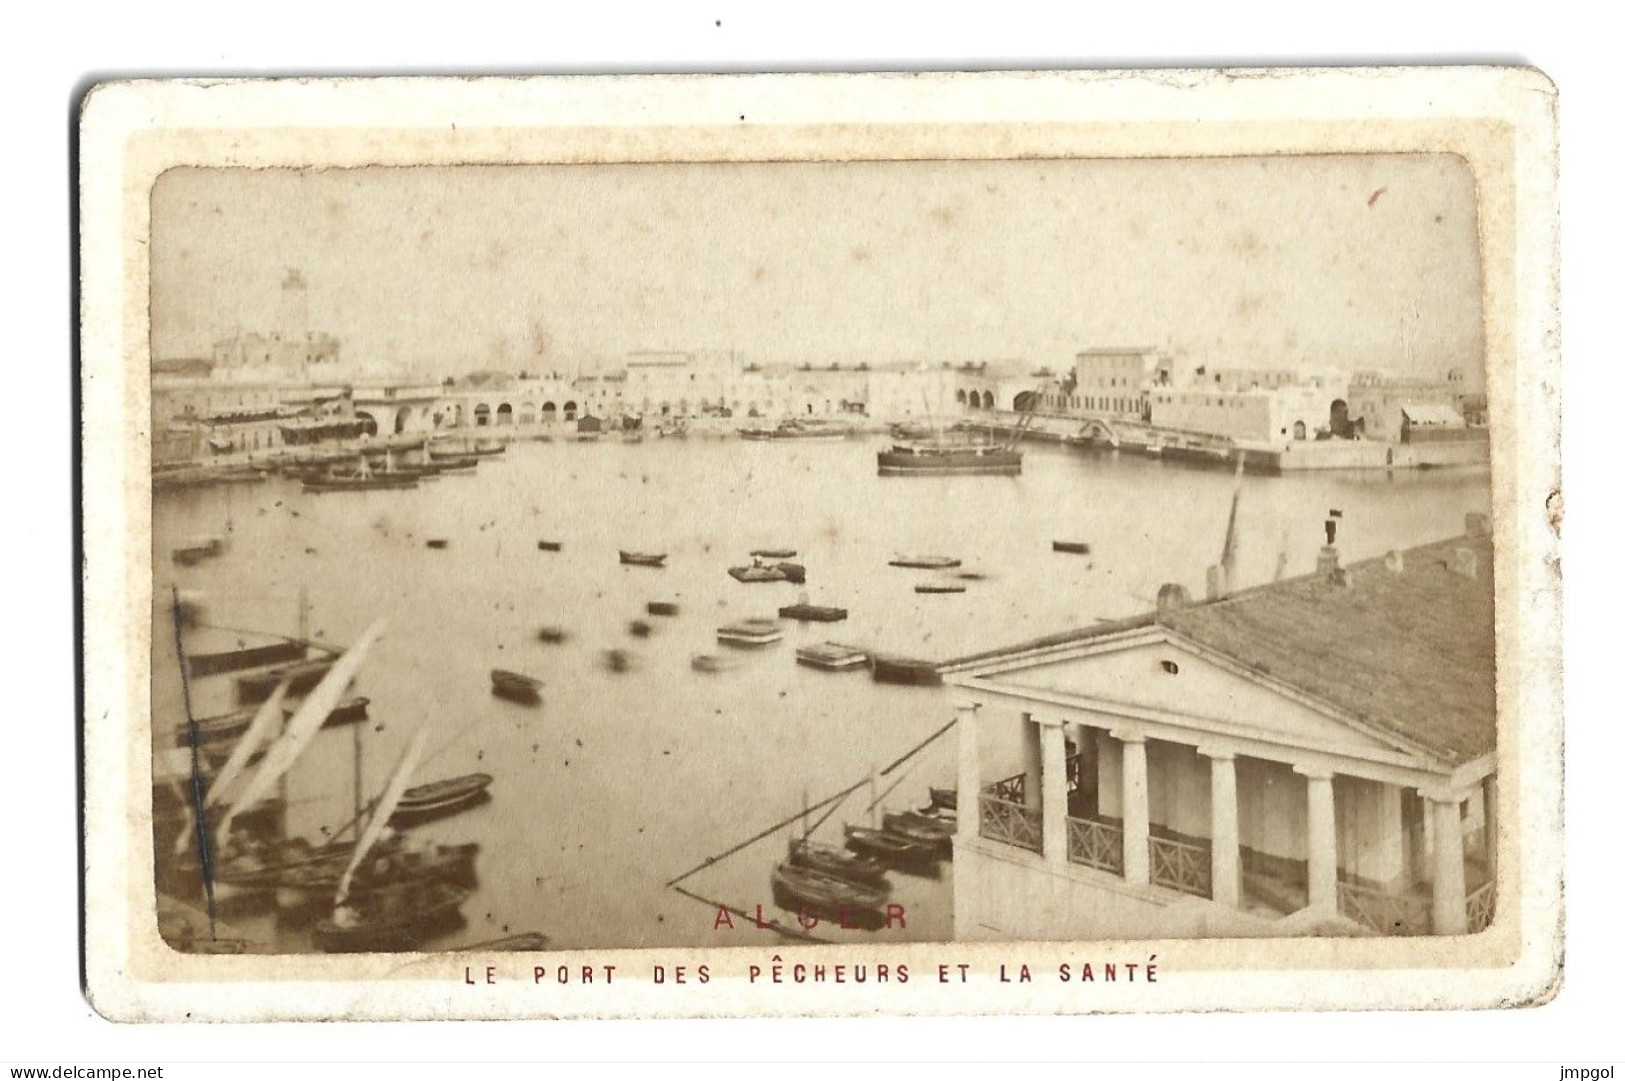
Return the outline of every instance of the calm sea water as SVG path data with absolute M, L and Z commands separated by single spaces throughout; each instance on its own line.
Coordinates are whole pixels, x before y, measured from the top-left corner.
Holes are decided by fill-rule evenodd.
M 664 882 L 891 761 L 952 719 L 943 691 L 875 684 L 862 672 L 824 673 L 795 665 L 794 647 L 830 639 L 936 660 L 1148 609 L 1161 582 L 1182 581 L 1197 597 L 1222 545 L 1233 477 L 1129 456 L 1085 456 L 1054 446 L 1029 446 L 1022 477 L 878 478 L 874 442 L 685 441 L 517 444 L 469 474 L 440 477 L 413 490 L 305 495 L 292 480 L 155 496 L 154 529 L 159 600 L 172 582 L 204 593 L 211 624 L 295 634 L 303 589 L 311 631 L 342 645 L 378 616 L 389 620 L 356 685 L 373 702 L 362 745 L 363 792 L 375 794 L 413 731 L 430 731 L 418 782 L 480 770 L 496 776 L 491 803 L 415 830 L 445 842 L 479 841 L 479 887 L 464 908 L 466 925 L 431 944 L 447 948 L 521 931 L 544 931 L 561 947 L 747 944 L 766 932 L 713 930 L 715 910 L 664 888 Z M 1486 469 L 1244 478 L 1240 508 L 1242 585 L 1268 580 L 1284 547 L 1291 574 L 1312 570 L 1327 509 L 1344 511 L 1340 547 L 1348 560 L 1460 533 L 1465 513 L 1490 509 Z M 340 728 L 321 732 L 289 781 L 290 828 L 311 836 L 350 817 L 354 734 Z M 776 916 L 767 879 L 787 840 L 781 833 L 705 869 L 684 884 L 700 896 Z M 716 646 L 715 628 L 744 616 L 767 616 L 801 596 L 851 610 L 844 624 L 785 624 L 785 641 L 758 652 Z M 952 937 L 951 881 L 893 877 L 908 927 L 872 934 L 899 940 Z M 916 595 L 911 587 L 931 574 L 887 567 L 896 554 L 950 554 L 987 576 L 960 595 Z M 952 733 L 913 760 L 883 802 L 894 809 L 925 803 L 927 785 L 954 783 Z M 794 547 L 809 571 L 806 585 L 740 585 L 724 573 L 756 547 Z M 155 726 L 166 734 L 182 717 L 167 607 L 155 611 Z M 174 566 L 167 553 L 187 535 L 220 532 L 229 518 L 234 540 L 226 556 L 189 569 Z M 544 706 L 532 710 L 490 696 L 491 667 L 519 670 L 545 680 Z M 838 844 L 842 822 L 867 822 L 868 790 L 856 792 L 817 834 Z M 228 678 L 194 688 L 200 715 L 230 708 Z M 743 668 L 708 676 L 689 667 L 699 651 L 740 656 Z M 304 949 L 307 940 L 264 919 L 245 928 L 285 949 Z M 669 552 L 665 569 L 619 566 L 617 548 Z M 601 660 L 607 648 L 631 650 L 634 670 L 615 674 Z M 1089 557 L 1051 553 L 1056 538 L 1089 541 Z M 535 630 L 552 623 L 571 631 L 564 645 L 538 643 Z M 677 618 L 646 617 L 649 600 L 678 601 Z M 191 649 L 221 648 L 220 631 L 198 631 Z M 625 625 L 638 617 L 655 624 L 651 638 L 632 638 Z M 813 933 L 832 939 L 868 936 L 823 925 Z M 562 552 L 538 551 L 540 538 L 562 541 Z

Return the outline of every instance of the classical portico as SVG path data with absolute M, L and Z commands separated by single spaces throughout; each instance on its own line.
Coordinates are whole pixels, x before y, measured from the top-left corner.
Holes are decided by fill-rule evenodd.
M 1316 933 L 1459 934 L 1481 930 L 1493 916 L 1498 799 L 1495 781 L 1493 709 L 1476 726 L 1464 711 L 1413 727 L 1345 707 L 1366 699 L 1328 694 L 1325 680 L 1294 681 L 1252 662 L 1243 646 L 1231 651 L 1190 609 L 972 659 L 949 675 L 958 723 L 960 815 L 956 853 L 956 908 L 962 937 L 1020 934 L 1037 937 Z M 1226 633 L 1239 622 L 1234 611 L 1221 620 Z

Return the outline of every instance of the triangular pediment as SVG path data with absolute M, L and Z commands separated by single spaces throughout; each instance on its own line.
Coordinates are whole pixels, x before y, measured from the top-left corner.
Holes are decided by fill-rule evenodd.
M 1028 658 L 1010 657 L 1005 663 L 985 666 L 974 677 L 974 683 L 1014 693 L 1033 692 L 1051 698 L 1115 704 L 1169 722 L 1194 727 L 1199 738 L 1205 724 L 1213 736 L 1225 730 L 1246 730 L 1288 745 L 1327 750 L 1405 750 L 1395 742 L 1354 723 L 1303 694 L 1211 654 L 1160 628 L 1125 639 L 1082 645 L 1058 654 Z

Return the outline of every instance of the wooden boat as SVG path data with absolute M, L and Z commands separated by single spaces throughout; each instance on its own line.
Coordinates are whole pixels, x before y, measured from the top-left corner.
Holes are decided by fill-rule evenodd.
M 557 541 L 543 540 L 538 540 L 537 545 L 538 550 L 556 552 L 562 550 L 562 543 Z
M 468 889 L 441 882 L 404 884 L 370 891 L 316 925 L 312 937 L 313 945 L 325 952 L 405 949 L 454 921 L 469 893 Z
M 792 838 L 789 847 L 789 862 L 796 866 L 809 868 L 820 873 L 882 889 L 889 895 L 890 885 L 886 878 L 884 865 L 874 858 L 858 855 L 833 845 L 822 844 L 803 838 Z
M 941 556 L 907 556 L 895 558 L 889 561 L 888 566 L 901 568 L 942 570 L 956 568 L 962 565 L 962 561 L 956 558 Z
M 652 601 L 647 604 L 646 609 L 649 615 L 669 617 L 679 615 L 679 606 L 676 602 Z
M 543 684 L 540 680 L 519 673 L 498 669 L 491 669 L 492 694 L 520 703 L 530 705 L 538 705 L 542 702 L 541 688 Z
M 746 566 L 730 567 L 727 572 L 731 577 L 743 583 L 761 583 L 778 582 L 788 580 L 785 572 L 777 567 L 756 563 Z
M 784 548 L 767 548 L 752 550 L 749 554 L 754 558 L 780 560 L 794 558 L 797 554 L 797 550 Z
M 240 702 L 251 703 L 264 701 L 285 678 L 289 680 L 289 693 L 301 693 L 314 687 L 332 669 L 338 658 L 334 656 L 327 656 L 303 661 L 295 664 L 266 669 L 236 677 L 237 698 Z
M 353 472 L 330 472 L 320 475 L 305 474 L 302 480 L 303 490 L 313 492 L 394 489 L 416 488 L 419 480 L 418 474 L 395 472 L 373 472 L 367 465 L 364 455 Z
M 805 666 L 834 671 L 853 670 L 867 666 L 869 658 L 865 652 L 854 648 L 826 642 L 820 645 L 801 647 L 796 650 L 797 663 Z
M 874 681 L 881 682 L 933 686 L 941 684 L 941 676 L 933 662 L 917 659 L 878 655 L 870 655 Z
M 935 583 L 918 583 L 912 589 L 918 594 L 955 594 L 967 592 L 967 588 L 964 584 L 957 582 L 939 582 Z
M 921 443 L 915 444 L 900 443 L 877 453 L 877 468 L 880 476 L 905 475 L 1017 475 L 1021 473 L 1022 453 L 1012 447 Z
M 545 934 L 534 932 L 523 932 L 458 948 L 455 952 L 522 952 L 541 951 L 549 948 L 550 938 Z
M 248 728 L 258 708 L 253 706 L 206 718 L 195 721 L 199 744 L 211 744 L 236 738 Z M 366 719 L 370 700 L 360 696 L 343 701 L 330 711 L 322 727 L 331 727 Z M 177 746 L 185 747 L 191 744 L 190 726 L 183 725 L 176 730 L 174 739 Z M 293 709 L 284 709 L 284 716 L 292 716 Z
M 957 811 L 957 790 L 952 788 L 929 787 L 930 805 L 934 808 Z
M 448 815 L 488 798 L 488 789 L 493 780 L 491 774 L 473 773 L 409 788 L 405 791 L 389 820 L 391 826 L 409 825 Z
M 886 830 L 848 825 L 845 829 L 845 842 L 848 849 L 875 859 L 892 869 L 935 870 L 940 848 L 935 844 L 896 834 Z
M 537 637 L 540 642 L 551 644 L 558 644 L 567 640 L 569 634 L 564 628 L 556 626 L 544 626 L 538 630 Z
M 649 637 L 652 633 L 652 625 L 647 621 L 640 619 L 634 619 L 628 623 L 628 633 L 635 637 L 644 638 Z
M 730 646 L 750 648 L 763 646 L 782 640 L 783 634 L 774 620 L 750 619 L 719 628 L 717 635 L 718 642 Z
M 474 469 L 479 465 L 479 455 L 429 451 L 429 458 L 441 473 Z
M 212 675 L 239 670 L 287 663 L 305 659 L 308 647 L 302 642 L 289 640 L 225 651 L 188 654 L 188 672 L 195 677 Z
M 371 891 L 407 883 L 444 882 L 471 887 L 475 881 L 474 861 L 479 851 L 479 844 L 408 846 L 397 840 L 374 848 L 357 871 L 351 886 L 351 896 L 359 896 Z M 276 881 L 277 903 L 280 908 L 299 909 L 329 899 L 336 893 L 344 867 L 332 863 L 289 870 Z
M 243 890 L 271 889 L 285 873 L 301 868 L 329 865 L 341 871 L 354 853 L 354 842 L 340 842 L 318 847 L 301 838 L 269 843 L 249 842 L 243 844 L 240 851 L 227 853 L 217 861 L 214 879 L 217 883 Z
M 1085 542 L 1054 540 L 1052 544 L 1053 551 L 1059 553 L 1078 554 L 1087 555 L 1091 553 L 1091 547 L 1089 543 Z
M 780 617 L 802 621 L 833 622 L 846 620 L 848 613 L 844 608 L 797 603 L 779 608 L 778 613 Z
M 621 564 L 654 567 L 662 567 L 667 557 L 665 553 L 644 553 L 619 550 L 619 559 Z
M 731 670 L 739 667 L 741 663 L 738 659 L 722 657 L 710 654 L 698 654 L 691 659 L 691 666 L 694 670 L 707 673 L 717 673 Z
M 472 454 L 478 456 L 491 456 L 505 453 L 507 447 L 505 443 L 492 440 L 483 440 L 474 444 L 471 450 Z
M 207 559 L 217 557 L 224 552 L 226 545 L 225 538 L 220 536 L 194 538 L 187 543 L 172 550 L 172 558 L 175 563 L 184 566 L 193 566 Z
M 775 904 L 782 908 L 800 911 L 843 923 L 872 927 L 884 924 L 884 917 L 879 913 L 889 896 L 889 891 L 874 886 L 829 875 L 811 868 L 786 862 L 777 866 L 770 877 Z
M 783 575 L 785 581 L 797 584 L 805 583 L 806 578 L 806 569 L 803 565 L 791 562 L 780 562 L 772 566 Z
M 426 547 L 432 549 L 443 550 L 449 547 L 449 540 L 444 538 L 434 538 L 426 541 Z
M 632 670 L 636 665 L 635 656 L 628 651 L 621 649 L 610 649 L 604 651 L 602 656 L 606 668 L 613 672 L 621 673 Z
M 942 819 L 912 811 L 884 813 L 883 820 L 883 830 L 927 845 L 934 845 L 939 855 L 950 854 L 955 825 Z

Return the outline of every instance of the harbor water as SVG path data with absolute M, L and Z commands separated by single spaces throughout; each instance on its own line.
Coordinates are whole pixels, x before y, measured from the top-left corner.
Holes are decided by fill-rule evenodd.
M 414 731 L 429 731 L 415 784 L 479 770 L 495 776 L 489 803 L 413 830 L 445 843 L 478 841 L 478 887 L 463 908 L 465 924 L 427 945 L 445 949 L 524 931 L 544 932 L 558 948 L 747 944 L 770 936 L 741 919 L 718 929 L 715 908 L 667 889 L 666 882 L 891 762 L 953 719 L 944 690 L 875 684 L 864 671 L 823 672 L 796 665 L 794 647 L 828 640 L 936 661 L 1148 610 L 1163 582 L 1181 582 L 1197 597 L 1223 543 L 1234 480 L 1229 471 L 1029 445 L 1020 477 L 877 477 L 877 439 L 778 441 L 655 439 L 599 442 L 516 443 L 468 473 L 446 475 L 409 489 L 306 494 L 293 479 L 163 493 L 154 497 L 154 721 L 156 746 L 169 746 L 184 717 L 168 599 L 171 584 L 201 594 L 211 626 L 292 635 L 304 627 L 321 642 L 344 645 L 380 616 L 388 625 L 355 684 L 372 705 L 363 728 L 323 730 L 287 780 L 290 831 L 315 838 L 351 817 L 358 741 L 362 798 L 375 796 Z M 1465 514 L 1490 510 L 1487 469 L 1245 476 L 1241 481 L 1239 587 L 1271 580 L 1283 551 L 1289 575 L 1312 571 L 1329 509 L 1343 512 L 1338 542 L 1345 562 L 1461 533 Z M 699 897 L 795 923 L 774 905 L 768 879 L 789 838 L 781 832 L 700 870 L 683 884 Z M 951 939 L 951 867 L 938 882 L 891 875 L 907 926 L 872 932 L 816 927 L 818 938 Z M 802 597 L 850 610 L 842 623 L 784 623 L 785 640 L 758 650 L 729 650 L 714 638 L 720 624 L 766 616 Z M 953 786 L 955 750 L 951 731 L 878 785 L 888 809 L 923 806 L 929 785 Z M 740 584 L 726 574 L 755 548 L 795 548 L 807 584 Z M 898 555 L 951 555 L 977 575 L 962 594 L 916 594 L 937 572 L 888 567 Z M 491 696 L 490 669 L 508 668 L 544 681 L 542 706 L 530 708 Z M 309 934 L 260 915 L 237 925 L 270 949 L 306 950 Z M 172 563 L 170 551 L 196 534 L 220 534 L 230 525 L 229 550 L 189 568 Z M 839 845 L 843 823 L 869 824 L 869 789 L 861 787 L 819 829 L 816 837 Z M 200 716 L 232 708 L 230 676 L 195 681 L 194 709 Z M 620 565 L 617 549 L 668 553 L 663 569 Z M 729 654 L 741 667 L 708 674 L 690 667 L 695 653 Z M 233 646 L 234 631 L 189 630 L 190 649 Z M 1087 541 L 1089 555 L 1053 553 L 1053 540 Z M 676 601 L 677 616 L 648 616 L 648 601 Z M 630 668 L 612 671 L 603 654 L 626 649 Z M 568 631 L 562 644 L 537 641 L 547 624 Z M 648 638 L 628 633 L 634 618 L 654 625 Z

